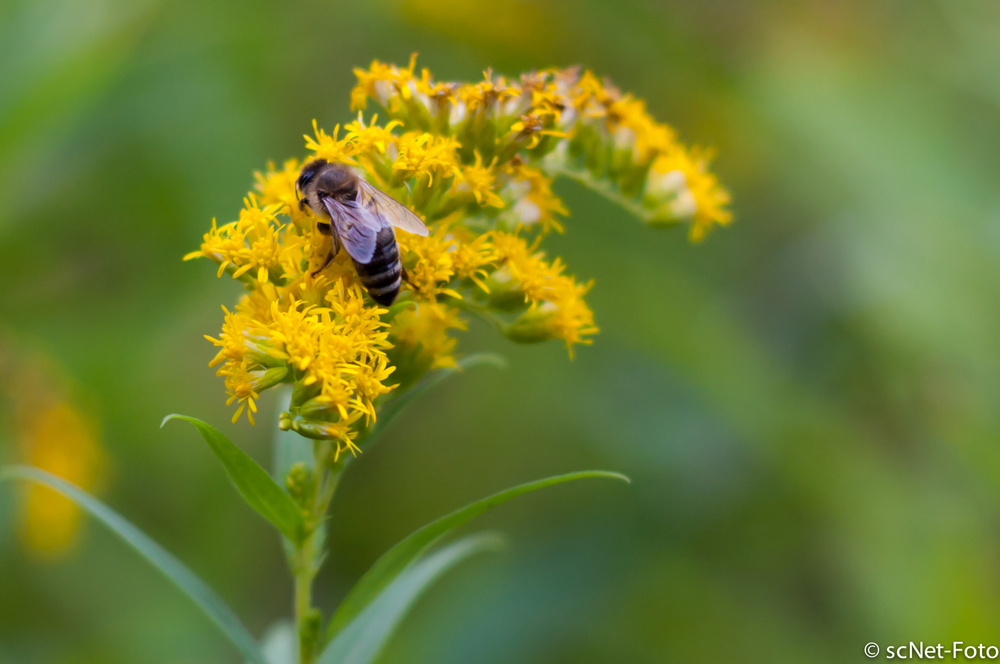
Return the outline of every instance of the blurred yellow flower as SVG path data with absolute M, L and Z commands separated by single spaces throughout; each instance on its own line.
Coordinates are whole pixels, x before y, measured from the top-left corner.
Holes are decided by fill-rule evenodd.
M 35 404 L 18 434 L 24 462 L 52 473 L 84 489 L 91 489 L 100 476 L 103 464 L 103 454 L 97 444 L 96 426 L 73 406 L 64 400 L 45 404 Z M 43 559 L 57 557 L 68 551 L 77 540 L 81 516 L 79 508 L 68 499 L 43 486 L 32 484 L 25 489 L 27 493 L 21 525 L 21 537 L 27 548 Z
M 452 334 L 467 327 L 463 315 L 471 313 L 487 318 L 509 339 L 523 344 L 559 338 L 571 352 L 576 344 L 589 344 L 598 330 L 584 297 L 593 284 L 577 282 L 559 258 L 547 259 L 540 245 L 551 230 L 562 232 L 568 211 L 552 190 L 553 177 L 564 174 L 590 184 L 654 224 L 689 222 L 691 239 L 700 239 L 713 225 L 729 223 L 728 196 L 707 168 L 707 153 L 682 147 L 671 128 L 652 119 L 643 103 L 593 75 L 576 69 L 536 71 L 511 80 L 488 71 L 477 83 L 436 82 L 427 69 L 417 72 L 415 58 L 405 67 L 375 62 L 368 68 L 355 70 L 359 82 L 351 94 L 351 109 L 363 111 L 374 104 L 386 120 L 363 116 L 328 133 L 314 123 L 305 145 L 308 155 L 256 174 L 255 192 L 248 194 L 236 221 L 210 228 L 200 248 L 185 258 L 206 257 L 217 263 L 219 277 L 226 273 L 243 282 L 248 291 L 232 311 L 226 310 L 221 336 L 209 338 L 220 350 L 211 363 L 225 380 L 230 402 L 252 422 L 260 392 L 282 382 L 294 385 L 291 405 L 278 424 L 310 438 L 335 441 L 333 456 L 356 451 L 355 439 L 376 420 L 379 401 L 395 389 L 406 389 L 430 369 L 454 366 L 457 341 Z M 364 291 L 351 261 L 342 251 L 327 262 L 333 241 L 316 229 L 320 218 L 301 206 L 295 184 L 301 165 L 315 158 L 350 164 L 365 179 L 416 212 L 431 228 L 426 238 L 399 232 L 397 239 L 407 279 L 398 301 L 389 308 L 377 306 Z
M 429 369 L 451 367 L 455 366 L 454 352 L 458 341 L 448 333 L 453 330 L 465 330 L 467 325 L 457 310 L 432 300 L 404 310 L 395 319 L 392 328 L 393 347 L 389 352 L 390 359 L 403 369 L 396 378 L 404 388 L 417 380 Z
M 730 203 L 730 195 L 719 183 L 716 176 L 707 169 L 712 154 L 707 150 L 696 148 L 689 150 L 678 144 L 654 161 L 646 190 L 652 195 L 670 201 L 674 217 L 690 219 L 689 237 L 693 241 L 701 241 L 713 225 L 727 225 L 731 220 L 733 215 L 724 207 Z
M 69 392 L 49 359 L 3 337 L 0 341 L 0 371 L 5 377 L 3 388 L 3 404 L 11 413 L 12 436 L 17 443 L 17 452 L 20 462 L 52 473 L 86 490 L 92 490 L 102 480 L 107 462 L 100 446 L 97 424 L 68 396 Z M 19 521 L 20 539 L 31 554 L 39 559 L 55 559 L 69 552 L 78 539 L 82 519 L 80 510 L 74 503 L 49 488 L 36 484 L 25 486 Z

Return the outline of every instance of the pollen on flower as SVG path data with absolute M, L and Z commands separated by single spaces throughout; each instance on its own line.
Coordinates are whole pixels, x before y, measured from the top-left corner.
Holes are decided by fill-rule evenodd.
M 470 83 L 436 81 L 428 69 L 417 71 L 415 55 L 405 67 L 375 61 L 366 69 L 354 69 L 358 82 L 351 95 L 351 109 L 363 112 L 372 100 L 379 111 L 325 131 L 314 121 L 303 154 L 255 174 L 255 191 L 248 195 L 236 221 L 219 226 L 213 221 L 199 249 L 184 258 L 208 257 L 248 290 L 233 310 L 225 310 L 221 334 L 207 337 L 218 349 L 211 363 L 224 379 L 230 404 L 252 422 L 261 393 L 282 382 L 292 386 L 292 401 L 278 425 L 310 438 L 336 442 L 335 456 L 357 451 L 356 443 L 377 419 L 379 404 L 409 387 L 429 370 L 454 365 L 458 345 L 453 333 L 466 328 L 465 316 L 474 313 L 494 322 L 507 338 L 522 343 L 561 339 L 570 351 L 599 332 L 585 297 L 593 284 L 576 280 L 559 257 L 547 258 L 541 244 L 551 231 L 563 232 L 568 211 L 551 186 L 556 176 L 568 176 L 619 202 L 650 224 L 688 223 L 691 240 L 701 239 L 710 227 L 729 223 L 728 194 L 708 168 L 709 152 L 682 146 L 672 128 L 653 119 L 644 101 L 579 68 L 537 70 L 510 79 L 487 70 L 481 80 Z M 331 235 L 319 232 L 317 222 L 331 222 L 324 212 L 300 206 L 296 184 L 302 164 L 317 158 L 349 165 L 357 175 L 414 212 L 430 229 L 426 237 L 403 231 L 396 232 L 403 278 L 398 300 L 390 307 L 378 306 L 363 288 L 354 263 Z

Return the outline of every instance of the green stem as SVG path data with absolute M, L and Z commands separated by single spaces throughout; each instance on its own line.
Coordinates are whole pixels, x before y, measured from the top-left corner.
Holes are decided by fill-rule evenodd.
M 295 550 L 291 564 L 295 587 L 295 616 L 300 648 L 300 664 L 314 664 L 322 618 L 320 611 L 312 605 L 312 586 L 323 560 L 323 551 L 319 550 L 320 531 L 340 477 L 340 465 L 331 469 L 329 464 L 332 447 L 331 441 L 315 441 L 314 456 L 312 509 L 306 520 L 307 535 Z
M 489 324 L 502 333 L 504 332 L 505 327 L 505 323 L 484 307 L 479 306 L 464 299 L 449 297 L 447 303 L 472 314 Z
M 653 211 L 645 207 L 638 199 L 623 195 L 618 187 L 606 179 L 594 177 L 589 171 L 570 167 L 557 163 L 553 160 L 546 160 L 541 163 L 543 168 L 550 176 L 560 176 L 572 179 L 626 210 L 644 222 L 651 223 L 658 221 Z M 662 219 L 658 223 L 664 223 Z
M 300 635 L 306 636 L 303 629 L 307 625 L 312 608 L 312 595 L 311 590 L 316 571 L 313 562 L 315 555 L 314 546 L 315 532 L 305 539 L 300 547 L 296 551 L 294 562 L 295 574 L 295 614 L 296 622 L 299 627 Z M 307 648 L 302 648 L 302 659 L 303 664 L 309 661 L 306 652 Z

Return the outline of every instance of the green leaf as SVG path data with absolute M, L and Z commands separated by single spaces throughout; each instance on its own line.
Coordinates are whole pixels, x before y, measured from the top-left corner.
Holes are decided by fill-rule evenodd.
M 378 595 L 325 649 L 318 660 L 318 664 L 369 664 L 375 660 L 402 618 L 425 589 L 446 571 L 459 562 L 478 552 L 498 548 L 502 542 L 498 536 L 490 534 L 467 537 L 431 554 L 408 568 L 381 591 Z
M 275 482 L 264 468 L 212 426 L 198 419 L 177 414 L 172 414 L 165 417 L 161 426 L 173 419 L 180 419 L 194 425 L 224 466 L 227 472 L 245 501 L 249 505 L 293 542 L 301 542 L 304 535 L 304 524 L 301 512 L 290 496 Z
M 472 353 L 458 360 L 455 367 L 442 368 L 424 378 L 408 390 L 387 402 L 379 415 L 377 421 L 362 443 L 366 450 L 380 437 L 391 422 L 401 413 L 418 397 L 430 389 L 436 386 L 448 378 L 461 374 L 466 370 L 477 366 L 488 365 L 498 368 L 506 368 L 507 364 L 506 359 L 500 354 L 490 352 Z
M 630 482 L 629 478 L 621 474 L 609 471 L 582 471 L 555 476 L 516 486 L 470 504 L 424 526 L 397 544 L 378 559 L 375 563 L 357 582 L 334 613 L 327 629 L 327 638 L 331 639 L 358 615 L 385 587 L 438 538 L 492 508 L 520 495 L 553 485 L 585 478 L 610 478 Z
M 254 664 L 268 664 L 254 639 L 230 608 L 196 575 L 171 554 L 117 513 L 81 489 L 43 470 L 27 466 L 9 466 L 0 470 L 0 481 L 20 479 L 36 482 L 54 489 L 74 502 L 104 524 L 145 558 L 183 592 L 212 620 L 247 659 Z

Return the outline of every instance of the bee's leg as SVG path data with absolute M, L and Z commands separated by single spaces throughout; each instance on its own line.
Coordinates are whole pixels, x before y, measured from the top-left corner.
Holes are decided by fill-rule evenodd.
M 408 284 L 415 292 L 419 292 L 419 290 L 415 284 L 409 279 L 409 276 L 405 268 L 401 266 L 401 277 L 402 281 Z
M 307 198 L 303 197 L 304 198 L 301 198 L 298 204 L 300 211 L 304 211 L 307 206 L 311 209 L 311 207 L 308 202 Z
M 333 260 L 340 248 L 338 239 L 336 235 L 332 233 L 332 229 L 330 223 L 317 222 L 316 227 L 319 232 L 324 235 L 330 236 L 332 240 L 332 249 L 328 255 L 323 265 L 319 268 L 311 273 L 311 276 L 314 277 L 325 269 Z
M 319 268 L 312 272 L 310 276 L 314 278 L 327 267 L 333 261 L 335 254 L 331 251 L 328 255 L 323 265 Z

